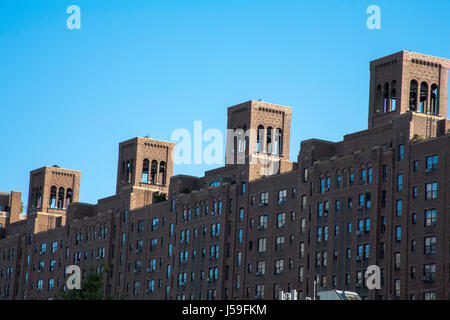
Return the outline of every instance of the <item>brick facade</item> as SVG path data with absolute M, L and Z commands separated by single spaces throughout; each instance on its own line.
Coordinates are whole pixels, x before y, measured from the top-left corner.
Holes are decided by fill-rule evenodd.
M 228 138 L 226 166 L 205 172 L 205 177 L 173 176 L 173 144 L 148 138 L 136 138 L 120 143 L 116 194 L 92 204 L 79 203 L 80 172 L 48 166 L 31 172 L 28 219 L 5 224 L 0 230 L 0 299 L 46 299 L 55 296 L 64 283 L 66 265 L 78 264 L 85 270 L 107 266 L 110 270 L 104 277 L 104 294 L 129 299 L 277 299 L 280 290 L 298 290 L 301 298 L 312 296 L 315 279 L 321 289 L 335 288 L 356 291 L 365 299 L 450 299 L 449 217 L 450 213 L 450 122 L 446 118 L 449 60 L 403 51 L 371 62 L 368 129 L 347 135 L 339 142 L 310 139 L 303 142 L 296 162 L 288 161 L 291 108 L 259 101 L 251 101 L 228 108 L 228 129 L 265 129 L 259 134 Z M 369 291 L 364 280 L 366 267 L 376 264 L 382 269 L 382 289 Z M 70 206 L 52 202 L 52 187 L 71 189 L 73 196 Z M 266 162 L 251 162 L 252 157 L 268 160 L 277 170 L 263 171 Z M 427 81 L 426 99 L 420 104 L 420 85 Z M 432 84 L 438 84 L 436 100 L 432 100 Z M 418 90 L 411 89 L 412 79 L 418 82 Z M 238 156 L 246 159 L 244 164 L 235 163 Z

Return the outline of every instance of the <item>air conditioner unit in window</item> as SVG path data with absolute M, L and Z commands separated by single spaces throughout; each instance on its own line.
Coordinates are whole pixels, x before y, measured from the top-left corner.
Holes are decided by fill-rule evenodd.
M 361 261 L 362 260 L 361 256 L 356 256 L 355 259 L 357 261 Z
M 361 231 L 363 230 L 357 230 L 356 233 L 356 235 L 361 236 L 363 232 Z

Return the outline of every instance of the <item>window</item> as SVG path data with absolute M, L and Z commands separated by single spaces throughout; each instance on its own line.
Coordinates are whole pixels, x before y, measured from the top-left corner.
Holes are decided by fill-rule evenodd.
M 283 247 L 285 241 L 285 237 L 283 236 L 277 236 L 276 239 L 276 251 L 280 251 L 284 248 Z
M 365 221 L 365 231 L 366 233 L 370 232 L 370 218 L 366 218 Z
M 388 167 L 385 165 L 383 165 L 383 181 L 386 182 L 388 178 Z
M 413 198 L 417 198 L 418 194 L 418 188 L 415 186 L 413 186 L 412 192 L 412 196 Z
M 405 146 L 402 144 L 398 146 L 398 161 L 400 161 L 404 160 L 404 158 Z
M 417 98 L 418 92 L 418 82 L 415 80 L 411 80 L 410 85 L 410 89 L 409 106 L 410 110 L 415 111 L 417 110 L 417 104 L 418 96 Z
M 394 293 L 395 297 L 400 297 L 400 279 L 395 279 L 394 286 Z
M 152 160 L 151 165 L 150 183 L 151 184 L 156 184 L 157 182 L 157 168 L 158 164 L 156 160 Z
M 419 109 L 418 111 L 422 113 L 428 112 L 428 85 L 426 82 L 422 82 L 420 86 L 420 94 L 419 105 Z
M 411 222 L 412 224 L 416 224 L 417 220 L 417 214 L 416 213 L 412 213 L 411 217 L 412 221 Z
M 436 253 L 436 237 L 432 236 L 434 237 L 425 237 L 424 240 L 424 253 L 427 254 L 432 254 Z
M 265 274 L 266 274 L 266 262 L 264 261 L 258 261 L 257 265 L 256 274 L 257 276 L 261 276 Z
M 364 184 L 366 181 L 366 169 L 361 169 L 360 182 L 362 184 Z
M 427 183 L 425 186 L 425 192 L 426 190 L 425 196 L 425 200 L 428 200 L 437 198 L 437 182 L 432 182 L 434 183 Z
M 306 225 L 306 218 L 301 218 L 300 229 L 300 233 L 303 234 L 305 233 Z
M 301 198 L 301 211 L 305 211 L 307 206 L 307 199 L 306 195 L 302 195 Z
M 53 254 L 57 251 L 58 247 L 58 243 L 59 242 L 55 241 L 53 243 L 52 241 L 52 246 L 51 253 Z
M 50 200 L 49 204 L 50 208 L 56 208 L 56 196 L 57 190 L 56 186 L 52 186 L 50 190 Z
M 262 215 L 264 216 L 259 216 L 259 222 L 258 229 L 266 229 L 267 227 L 267 215 Z
M 434 115 L 439 115 L 439 92 L 438 87 L 436 84 L 432 84 L 431 86 L 430 97 L 430 103 L 429 112 Z
M 264 299 L 264 285 L 262 284 L 257 284 L 256 287 L 256 297 L 254 298 L 259 299 Z
M 342 184 L 342 176 L 340 175 L 338 175 L 336 179 L 336 188 L 339 189 L 341 188 Z
M 436 265 L 434 264 L 425 264 L 424 267 L 424 281 L 428 282 L 432 282 L 435 281 L 436 267 Z
M 397 177 L 397 191 L 402 191 L 403 189 L 403 174 L 398 174 Z
M 264 205 L 267 205 L 268 203 L 268 192 L 264 192 L 260 194 L 260 203 Z
M 304 258 L 305 248 L 304 242 L 301 242 L 300 245 L 300 251 L 299 256 L 300 258 Z
M 263 253 L 266 252 L 266 238 L 261 238 L 259 239 L 258 240 L 258 251 L 259 253 Z
M 244 219 L 244 208 L 240 208 L 239 215 L 239 220 L 241 223 Z
M 430 209 L 425 211 L 425 226 L 429 227 L 430 226 L 435 226 L 436 224 L 436 219 L 437 213 L 436 209 Z
M 46 252 L 46 243 L 42 243 L 41 246 L 40 250 L 40 254 L 45 254 Z
M 159 223 L 159 219 L 158 218 L 154 218 L 153 220 L 152 218 L 152 231 L 154 231 L 158 230 Z
M 323 216 L 323 204 L 324 203 L 320 202 L 318 204 L 318 215 L 319 217 Z
M 284 269 L 283 267 L 283 263 L 284 263 L 283 259 L 277 259 L 279 260 L 275 260 L 275 272 L 273 273 L 278 274 L 282 274 Z
M 364 207 L 364 194 L 359 194 L 359 199 L 358 208 L 361 209 Z
M 261 137 L 264 137 L 264 126 L 260 125 L 258 127 L 257 135 L 256 148 L 256 152 L 260 153 L 261 152 L 263 151 L 263 145 L 265 144 L 261 144 Z
M 400 243 L 402 234 L 402 230 L 401 226 L 396 226 L 395 233 L 395 239 L 398 243 L 399 241 Z
M 243 240 L 243 229 L 239 229 L 238 234 L 238 243 L 241 244 Z
M 324 216 L 328 216 L 329 208 L 329 201 L 324 201 Z
M 369 209 L 371 208 L 371 193 L 367 193 L 365 194 L 366 208 Z
M 432 292 L 428 291 L 426 292 L 424 292 L 424 300 L 436 300 L 436 296 L 435 292 L 431 291 Z
M 396 203 L 397 204 L 396 209 L 396 213 L 397 217 L 403 216 L 402 215 L 402 200 L 397 200 Z
M 373 179 L 373 170 L 372 168 L 368 168 L 367 173 L 368 171 L 368 183 L 372 183 Z
M 319 189 L 320 187 L 319 192 L 322 193 L 323 193 L 325 188 L 325 182 L 323 178 L 321 180 L 320 178 L 319 185 Z
M 369 246 L 369 244 L 365 244 L 364 249 L 364 259 L 367 259 L 365 260 L 369 259 L 370 244 Z
M 278 228 L 286 226 L 285 225 L 286 220 L 285 216 L 285 213 L 280 213 L 278 214 L 277 215 L 277 226 Z
M 416 172 L 418 171 L 419 162 L 416 160 L 414 161 L 413 162 L 413 171 Z
M 401 257 L 401 256 L 400 252 L 396 252 L 395 255 L 394 264 L 394 268 L 396 269 L 400 269 Z
M 426 159 L 426 172 L 432 172 L 436 170 L 437 170 L 438 160 L 438 156 L 436 155 L 432 155 L 434 156 L 427 156 Z
M 322 238 L 322 227 L 317 227 L 317 236 L 316 240 L 317 242 L 321 242 Z
M 282 204 L 286 202 L 286 190 L 280 190 L 278 196 L 278 204 Z
M 149 171 L 149 161 L 148 159 L 144 159 L 143 161 L 142 178 L 142 182 L 144 183 L 148 183 Z

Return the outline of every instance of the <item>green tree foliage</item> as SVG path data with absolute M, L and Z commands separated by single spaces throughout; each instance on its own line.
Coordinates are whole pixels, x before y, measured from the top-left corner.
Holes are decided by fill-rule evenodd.
M 156 193 L 155 195 L 154 193 L 154 198 L 156 203 L 160 202 L 165 201 L 167 200 L 167 196 L 166 193 Z
M 82 282 L 81 285 L 81 289 L 66 290 L 66 291 L 61 290 L 59 299 L 64 300 L 112 300 L 111 296 L 104 298 L 104 290 L 103 275 L 108 273 L 108 269 L 103 267 L 101 272 L 97 272 L 97 270 L 91 268 L 90 272 Z

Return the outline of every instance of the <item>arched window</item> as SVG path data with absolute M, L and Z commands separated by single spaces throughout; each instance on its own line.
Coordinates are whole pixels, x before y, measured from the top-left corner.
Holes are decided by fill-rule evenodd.
M 273 129 L 272 127 L 268 127 L 267 130 L 267 153 L 270 154 L 272 153 L 272 133 Z
M 58 191 L 58 195 L 57 208 L 59 209 L 63 209 L 64 205 L 64 197 L 65 189 L 62 187 L 60 187 Z
M 36 207 L 41 208 L 42 206 L 42 186 L 39 187 L 38 196 L 38 206 Z
M 418 82 L 415 80 L 411 80 L 410 85 L 410 89 L 409 106 L 410 110 L 415 111 L 417 110 L 417 99 L 418 89 Z
M 376 89 L 375 96 L 375 108 L 374 112 L 377 113 L 383 112 L 382 111 L 382 89 L 381 85 L 378 85 Z
M 72 189 L 70 188 L 68 188 L 66 192 L 66 204 L 65 206 L 67 209 L 72 202 L 73 197 L 72 193 Z
M 277 155 L 281 155 L 282 153 L 282 132 L 280 128 L 277 128 L 275 131 L 273 153 Z
M 438 87 L 436 84 L 432 84 L 431 88 L 430 99 L 430 106 L 431 112 L 433 115 L 437 115 L 439 114 L 438 97 Z
M 264 126 L 260 125 L 258 127 L 257 133 L 256 148 L 256 152 L 262 152 L 263 148 L 261 141 L 261 140 L 264 141 L 261 137 L 264 137 Z
M 126 163 L 126 167 L 125 182 L 128 183 L 130 182 L 130 176 L 131 168 L 130 161 L 127 161 Z
M 130 174 L 129 181 L 130 183 L 133 179 L 134 165 L 134 161 L 132 158 L 130 161 Z
M 37 188 L 33 188 L 32 190 L 31 203 L 31 207 L 36 207 L 37 205 Z
M 152 160 L 151 166 L 151 170 L 150 183 L 152 184 L 156 184 L 157 182 L 157 167 L 158 165 L 156 160 Z
M 238 128 L 234 130 L 237 134 L 236 140 L 237 148 L 237 152 L 244 152 L 245 150 L 245 130 L 242 129 L 242 128 Z
M 428 112 L 427 104 L 428 98 L 428 85 L 426 82 L 422 82 L 420 88 L 420 95 L 419 112 L 425 113 Z
M 55 208 L 56 206 L 56 202 L 57 190 L 56 186 L 52 186 L 50 190 L 50 198 L 49 205 L 51 208 Z
M 126 162 L 124 161 L 122 161 L 121 173 L 120 180 L 122 182 L 124 182 L 125 178 L 126 164 Z
M 162 185 L 166 185 L 166 163 L 163 161 L 161 161 L 159 170 L 161 182 Z
M 243 146 L 243 150 L 241 151 L 245 152 L 246 151 L 247 143 L 247 139 L 246 132 L 247 130 L 245 125 L 244 124 L 243 131 L 243 139 L 244 143 Z
M 385 83 L 384 85 L 383 92 L 383 112 L 388 112 L 389 110 L 389 83 Z
M 396 109 L 396 82 L 394 79 L 391 83 L 391 94 L 390 98 L 391 100 L 390 107 L 390 111 L 395 111 Z
M 148 183 L 149 172 L 149 168 L 150 164 L 148 159 L 144 159 L 143 161 L 142 178 L 142 182 L 147 183 Z

